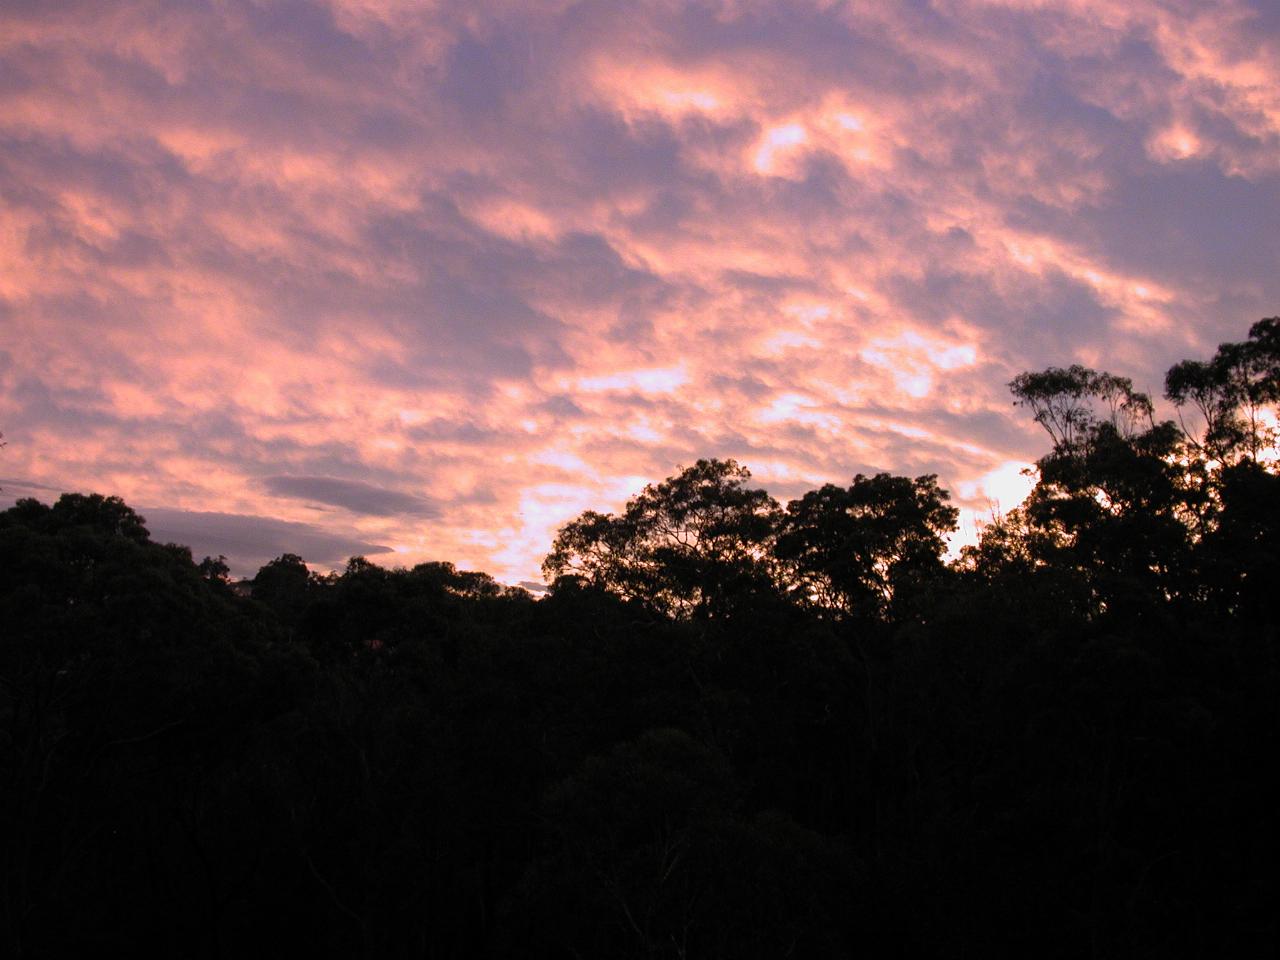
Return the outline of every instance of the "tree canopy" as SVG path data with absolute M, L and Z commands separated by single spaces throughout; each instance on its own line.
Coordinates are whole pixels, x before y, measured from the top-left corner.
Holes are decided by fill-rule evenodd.
M 442 561 L 389 570 L 360 557 L 327 574 L 288 552 L 261 567 L 249 587 L 230 581 L 226 561 L 153 541 L 143 518 L 117 497 L 66 493 L 50 506 L 25 498 L 0 514 L 0 947 L 5 955 L 559 957 L 1265 956 L 1275 943 L 1271 786 L 1278 687 L 1274 593 L 1280 578 L 1280 477 L 1271 433 L 1280 364 L 1280 319 L 1269 318 L 1209 359 L 1175 365 L 1164 385 L 1179 419 L 1165 421 L 1126 378 L 1074 365 L 1021 375 L 1012 395 L 1050 434 L 1033 493 L 950 561 L 944 550 L 958 513 L 935 475 L 858 474 L 779 504 L 735 461 L 706 459 L 642 490 L 617 514 L 586 512 L 560 530 L 544 566 L 552 587 L 543 599 Z
M 552 580 L 573 576 L 665 613 L 688 617 L 724 615 L 735 595 L 758 589 L 769 580 L 769 551 L 779 514 L 779 506 L 764 490 L 748 488 L 749 471 L 732 460 L 702 460 L 661 483 L 645 487 L 618 516 L 590 511 L 561 529 L 543 566 L 544 572 Z
M 912 590 L 941 573 L 945 536 L 955 530 L 958 510 L 948 505 L 949 494 L 938 486 L 935 474 L 911 479 L 882 473 L 872 477 L 857 475 L 847 489 L 828 484 L 789 503 L 776 540 L 776 555 L 787 571 L 790 591 L 799 599 L 829 613 L 881 620 L 903 606 Z

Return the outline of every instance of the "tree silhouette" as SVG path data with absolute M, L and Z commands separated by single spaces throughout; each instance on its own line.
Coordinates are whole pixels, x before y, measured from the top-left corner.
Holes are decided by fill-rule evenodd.
M 1269 318 L 1209 360 L 1180 363 L 1165 382 L 1185 427 L 1157 420 L 1152 403 L 1122 377 L 1074 366 L 1018 376 L 1013 395 L 1051 435 L 1033 494 L 948 565 L 941 555 L 957 514 L 935 477 L 863 476 L 807 492 L 782 509 L 733 461 L 705 460 L 641 491 L 618 515 L 587 513 L 563 528 L 545 565 L 555 589 L 541 599 L 443 561 L 393 570 L 356 556 L 338 573 L 316 575 L 293 553 L 263 565 L 247 598 L 225 587 L 225 562 L 151 540 L 142 517 L 115 496 L 66 494 L 50 507 L 28 498 L 0 513 L 0 952 L 11 957 L 308 955 L 437 957 L 1262 956 L 1274 946 L 1273 791 L 1280 559 L 1280 472 L 1266 433 L 1280 369 L 1280 320 Z
M 858 475 L 847 489 L 828 484 L 788 504 L 774 551 L 782 563 L 789 588 L 801 601 L 836 615 L 880 621 L 906 606 L 910 595 L 942 571 L 941 556 L 945 549 L 944 536 L 955 529 L 958 511 L 947 504 L 948 494 L 938 486 L 935 474 L 908 479 L 881 473 L 873 477 Z
M 747 488 L 750 472 L 732 460 L 702 460 L 660 484 L 646 486 L 618 516 L 588 512 L 561 529 L 542 568 L 550 579 L 577 577 L 668 614 L 701 618 L 723 616 L 731 609 L 733 597 L 770 590 L 770 547 L 780 513 L 778 505 L 764 490 Z
M 297 627 L 310 601 L 314 580 L 313 576 L 301 557 L 291 553 L 286 553 L 261 567 L 253 579 L 251 596 L 271 609 L 287 627 Z
M 1165 395 L 1179 407 L 1191 406 L 1204 422 L 1199 434 L 1183 424 L 1184 432 L 1195 447 L 1211 460 L 1226 465 L 1245 455 L 1256 461 L 1263 449 L 1276 443 L 1275 429 L 1261 419 L 1262 408 L 1280 399 L 1280 318 L 1266 318 L 1252 325 L 1247 341 L 1221 344 L 1213 358 L 1207 361 L 1185 360 L 1168 370 L 1165 382 Z

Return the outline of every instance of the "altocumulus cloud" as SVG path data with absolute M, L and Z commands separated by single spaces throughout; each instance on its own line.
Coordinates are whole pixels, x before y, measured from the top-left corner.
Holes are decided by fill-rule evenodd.
M 98 490 L 202 519 L 233 540 L 269 514 L 286 523 L 253 549 L 293 550 L 320 564 L 385 543 L 403 563 L 445 558 L 514 582 L 532 579 L 557 526 L 585 508 L 615 509 L 642 485 L 702 456 L 736 456 L 779 496 L 876 470 L 936 473 L 980 514 L 1009 468 L 1042 452 L 1038 431 L 1013 413 L 1002 385 L 1020 370 L 1073 362 L 1110 367 L 1151 389 L 1174 360 L 1204 355 L 1280 305 L 1280 25 L 1273 0 L 932 0 L 928 2 L 793 0 L 293 0 L 289 3 L 115 0 L 17 1 L 0 4 L 0 412 L 6 473 L 59 489 Z M 335 543 L 307 538 L 322 524 L 345 524 Z
M 224 555 L 235 576 L 250 576 L 266 562 L 285 553 L 299 554 L 318 567 L 336 567 L 355 555 L 375 557 L 392 551 L 390 547 L 370 542 L 356 535 L 309 523 L 279 520 L 271 517 L 185 510 L 161 507 L 138 507 L 153 541 L 161 543 L 177 543 L 190 547 L 195 558 Z M 0 479 L 0 489 L 8 500 L 31 497 L 49 502 L 56 499 L 62 487 L 13 478 Z
M 439 515 L 439 508 L 424 498 L 358 481 L 318 476 L 272 476 L 262 479 L 263 487 L 273 495 L 337 506 L 353 513 L 379 517 L 404 516 L 420 518 L 431 518 Z
M 173 542 L 190 546 L 195 557 L 225 555 L 235 575 L 251 575 L 266 562 L 285 553 L 299 554 L 314 565 L 333 567 L 356 555 L 375 557 L 389 552 L 391 548 L 310 524 L 273 519 L 268 517 L 170 509 L 153 507 L 140 509 L 153 540 L 160 542 Z

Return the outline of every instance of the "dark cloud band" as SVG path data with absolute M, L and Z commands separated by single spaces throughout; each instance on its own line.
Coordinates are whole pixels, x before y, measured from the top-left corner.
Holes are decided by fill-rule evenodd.
M 431 518 L 439 515 L 438 507 L 424 498 L 358 481 L 319 476 L 268 476 L 261 481 L 264 489 L 272 495 L 339 507 L 353 513 L 378 517 L 401 516 L 420 518 Z

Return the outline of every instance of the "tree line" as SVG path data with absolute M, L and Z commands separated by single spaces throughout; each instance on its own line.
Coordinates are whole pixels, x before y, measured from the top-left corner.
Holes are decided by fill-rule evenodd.
M 391 570 L 354 557 L 340 574 L 318 575 L 289 553 L 260 569 L 246 598 L 232 589 L 225 562 L 151 540 L 143 518 L 114 496 L 65 494 L 52 506 L 26 499 L 0 514 L 0 919 L 5 955 L 32 958 L 104 950 L 197 957 L 285 954 L 429 957 L 958 957 L 1013 954 L 1053 957 L 1255 956 L 1274 944 L 1272 767 L 1275 751 L 1279 509 L 1274 408 L 1280 397 L 1280 318 L 1266 319 L 1208 360 L 1176 364 L 1164 384 L 1177 418 L 1157 421 L 1154 402 L 1122 377 L 1074 366 L 1020 375 L 1009 387 L 1050 438 L 1033 493 L 949 562 L 944 547 L 958 515 L 935 476 L 858 475 L 779 505 L 734 461 L 704 460 L 640 492 L 618 514 L 585 513 L 561 529 L 543 566 L 551 588 L 543 600 L 444 562 Z

